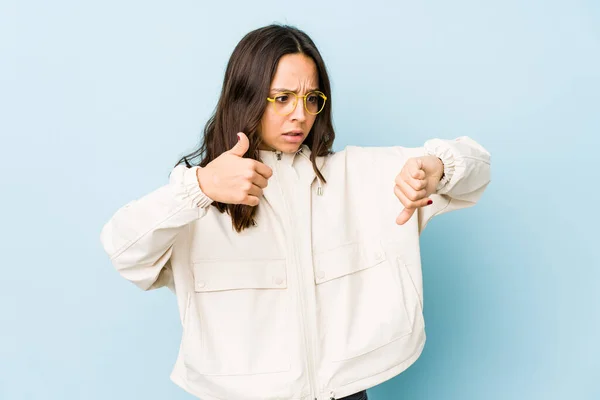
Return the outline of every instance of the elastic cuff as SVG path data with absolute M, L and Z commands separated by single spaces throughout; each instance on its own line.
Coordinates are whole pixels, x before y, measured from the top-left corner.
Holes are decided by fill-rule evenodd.
M 424 146 L 427 154 L 438 157 L 442 162 L 444 166 L 444 172 L 442 177 L 436 188 L 436 192 L 440 192 L 451 180 L 455 170 L 455 158 L 451 150 L 448 146 L 445 146 L 443 141 L 439 139 L 433 139 L 426 142 Z
M 213 200 L 204 194 L 201 189 L 197 177 L 197 171 L 200 167 L 197 166 L 189 168 L 184 174 L 183 184 L 186 195 L 190 198 L 192 202 L 196 207 L 205 208 L 212 204 Z

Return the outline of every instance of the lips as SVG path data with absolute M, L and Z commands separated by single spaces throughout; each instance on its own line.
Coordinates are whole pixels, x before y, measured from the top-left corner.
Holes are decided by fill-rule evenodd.
M 304 140 L 304 136 L 302 132 L 303 131 L 295 130 L 297 131 L 292 131 L 282 134 L 282 138 L 285 142 L 294 144 L 296 145 L 300 143 Z
M 299 133 L 286 133 L 283 135 L 288 136 L 300 136 L 303 134 Z

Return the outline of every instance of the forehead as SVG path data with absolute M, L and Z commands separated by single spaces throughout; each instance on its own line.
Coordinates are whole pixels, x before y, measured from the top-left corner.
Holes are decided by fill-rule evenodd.
M 310 57 L 302 54 L 289 54 L 282 57 L 279 61 L 271 86 L 273 88 L 285 88 L 293 90 L 297 90 L 305 88 L 314 88 L 318 87 L 318 75 L 315 63 Z

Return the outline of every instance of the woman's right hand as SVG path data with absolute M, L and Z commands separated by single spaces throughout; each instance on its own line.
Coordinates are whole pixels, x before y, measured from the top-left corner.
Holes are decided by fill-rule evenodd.
M 206 167 L 197 169 L 197 179 L 203 193 L 214 201 L 229 204 L 243 204 L 253 206 L 257 206 L 269 179 L 273 173 L 271 168 L 264 164 L 255 160 L 243 158 L 249 147 L 249 141 L 246 135 L 240 131 L 238 135 L 238 143 L 231 149 L 225 152 L 209 163 Z

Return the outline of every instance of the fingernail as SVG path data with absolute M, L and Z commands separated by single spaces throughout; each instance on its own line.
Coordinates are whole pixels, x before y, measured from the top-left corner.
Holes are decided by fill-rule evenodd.
M 427 205 L 430 205 L 434 202 L 432 200 L 428 200 Z
M 240 140 L 239 134 L 237 135 L 238 143 Z

